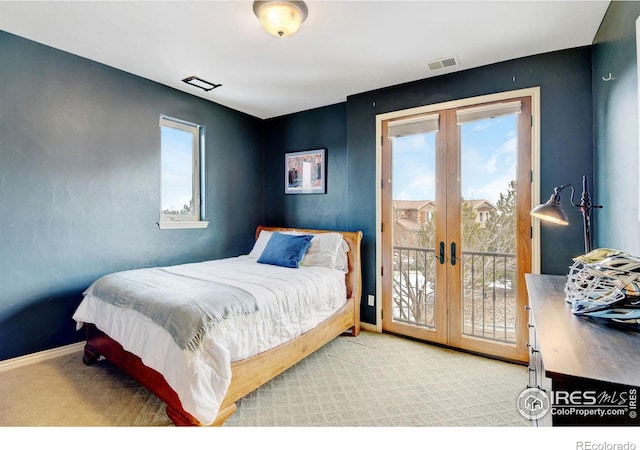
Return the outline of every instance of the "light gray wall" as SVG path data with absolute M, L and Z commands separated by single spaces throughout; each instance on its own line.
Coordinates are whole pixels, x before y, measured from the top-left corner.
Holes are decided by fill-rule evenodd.
M 638 126 L 638 79 L 635 23 L 640 13 L 640 2 L 616 1 L 611 3 L 594 41 L 593 48 L 594 141 L 595 176 L 593 201 L 603 205 L 604 209 L 592 211 L 596 247 L 620 249 L 640 257 L 640 219 L 639 212 L 640 172 Z M 613 79 L 605 82 L 602 77 L 608 78 L 610 73 Z

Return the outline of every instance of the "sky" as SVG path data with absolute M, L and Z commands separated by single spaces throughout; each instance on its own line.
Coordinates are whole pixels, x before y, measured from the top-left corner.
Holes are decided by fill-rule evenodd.
M 516 179 L 517 144 L 516 127 L 516 114 L 490 119 L 479 120 L 461 125 L 462 157 L 461 169 L 462 193 L 465 199 L 484 199 L 496 203 L 501 192 L 506 193 L 509 182 Z M 393 199 L 404 200 L 435 200 L 435 133 L 430 133 L 394 138 L 393 147 Z
M 462 156 L 461 171 L 463 197 L 468 200 L 479 199 L 489 200 L 495 205 L 501 193 L 506 193 L 510 181 L 516 179 L 516 114 L 480 120 L 461 125 Z M 405 200 L 435 200 L 435 133 L 411 135 L 394 139 L 393 150 L 393 191 L 394 199 Z M 162 127 L 162 209 L 180 209 L 191 200 L 192 158 L 192 134 L 169 127 Z
M 162 149 L 161 160 L 162 171 L 161 182 L 161 210 L 180 210 L 186 204 L 188 204 L 192 196 L 193 156 L 193 135 L 188 132 L 165 126 L 161 127 L 161 145 Z

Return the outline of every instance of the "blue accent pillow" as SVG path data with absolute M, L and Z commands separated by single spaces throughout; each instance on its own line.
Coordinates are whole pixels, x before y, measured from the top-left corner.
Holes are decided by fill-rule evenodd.
M 293 235 L 274 232 L 268 242 L 263 252 L 257 261 L 258 263 L 274 265 L 291 268 L 298 268 L 301 261 L 310 245 L 313 235 Z

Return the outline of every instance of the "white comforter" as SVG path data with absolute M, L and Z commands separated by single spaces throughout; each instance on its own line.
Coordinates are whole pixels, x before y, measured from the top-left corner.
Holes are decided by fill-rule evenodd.
M 139 356 L 144 364 L 161 373 L 180 398 L 183 409 L 203 424 L 212 424 L 231 381 L 231 362 L 244 359 L 280 345 L 308 331 L 336 312 L 346 301 L 345 274 L 338 270 L 321 267 L 303 267 L 292 269 L 257 263 L 255 259 L 248 256 L 239 257 L 183 265 L 182 268 L 201 273 L 205 270 L 209 276 L 251 292 L 258 301 L 258 312 L 233 317 L 218 324 L 206 334 L 199 351 L 181 350 L 168 332 L 141 314 L 131 309 L 116 306 L 91 295 L 86 295 L 73 316 L 79 328 L 85 323 L 92 323 L 122 345 L 124 349 Z

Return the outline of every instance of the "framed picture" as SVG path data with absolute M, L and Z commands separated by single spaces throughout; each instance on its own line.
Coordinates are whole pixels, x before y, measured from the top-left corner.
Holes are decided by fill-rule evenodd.
M 326 193 L 326 148 L 288 153 L 285 154 L 285 194 L 322 194 Z

